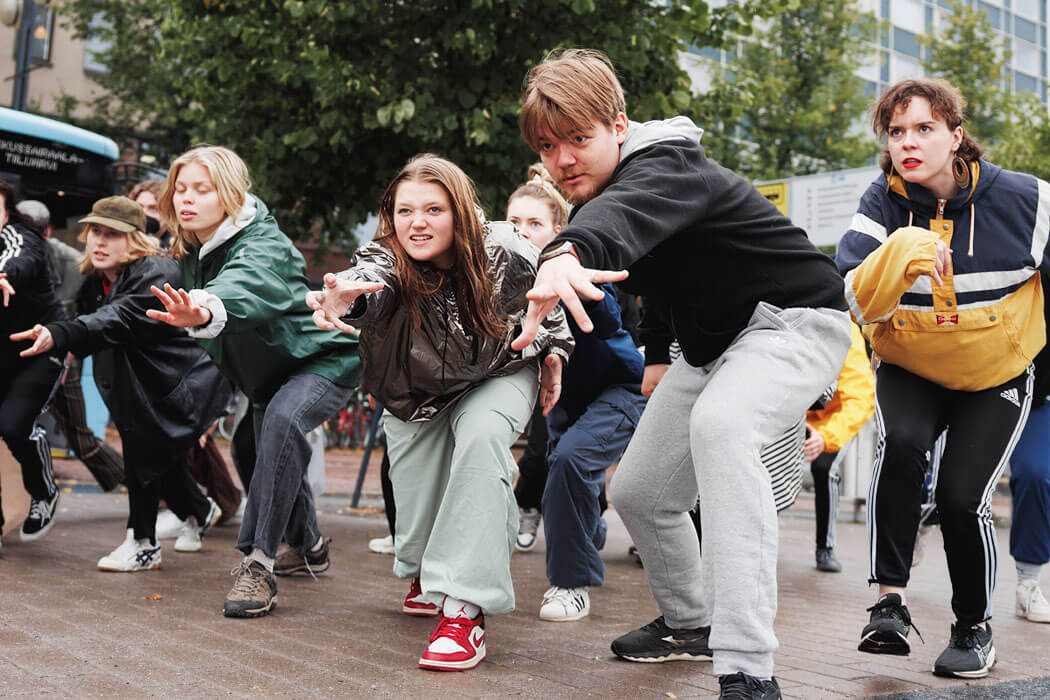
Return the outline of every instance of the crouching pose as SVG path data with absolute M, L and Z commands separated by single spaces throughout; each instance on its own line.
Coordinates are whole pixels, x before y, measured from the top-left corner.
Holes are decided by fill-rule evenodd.
M 149 316 L 190 330 L 224 373 L 253 403 L 256 457 L 237 545 L 247 557 L 233 570 L 236 580 L 222 608 L 227 617 L 255 617 L 268 614 L 276 602 L 275 574 L 329 569 L 328 544 L 319 531 L 312 492 L 305 477 L 311 454 L 307 434 L 346 404 L 359 376 L 355 337 L 347 334 L 318 332 L 303 301 L 307 291 L 304 259 L 280 229 L 262 201 L 249 193 L 250 180 L 246 165 L 235 153 L 223 147 L 199 146 L 178 157 L 170 168 L 159 209 L 174 237 L 172 253 L 178 260 L 185 290 L 169 285 L 154 290 L 167 311 L 149 310 Z M 292 548 L 279 560 L 276 553 L 283 536 Z
M 360 327 L 365 388 L 384 404 L 391 478 L 396 506 L 394 574 L 413 583 L 402 607 L 406 614 L 441 616 L 418 665 L 429 670 L 473 669 L 485 656 L 484 613 L 509 613 L 515 604 L 509 564 L 518 524 L 512 487 L 517 470 L 509 448 L 529 422 L 540 377 L 545 411 L 558 401 L 562 365 L 573 345 L 564 317 L 557 313 L 540 329 L 536 342 L 518 352 L 509 348 L 527 304 L 525 293 L 534 280 L 537 251 L 517 235 L 510 224 L 484 224 L 471 181 L 456 165 L 433 155 L 420 155 L 409 162 L 388 187 L 381 203 L 379 233 L 375 241 L 357 250 L 352 267 L 338 276 L 325 275 L 325 290 L 308 295 L 316 323 L 323 329 Z
M 178 282 L 177 264 L 161 254 L 154 241 L 145 235 L 146 221 L 142 208 L 128 198 L 117 196 L 96 201 L 90 215 L 79 222 L 87 224 L 79 239 L 87 245 L 79 268 L 88 277 L 78 295 L 78 316 L 70 321 L 51 322 L 11 336 L 13 340 L 33 340 L 33 345 L 20 354 L 28 356 L 54 351 L 94 356 L 94 377 L 122 440 L 129 508 L 126 540 L 98 562 L 99 570 L 129 572 L 160 568 L 163 557 L 154 532 L 160 498 L 187 523 L 175 544 L 175 551 L 190 552 L 201 550 L 201 538 L 222 514 L 215 502 L 202 495 L 189 473 L 186 459 L 190 446 L 223 411 L 230 390 L 213 363 L 193 339 L 183 331 L 147 317 L 144 311 L 160 307 L 149 288 Z
M 601 299 L 594 283 L 607 280 L 608 270 L 626 270 L 631 274 L 622 287 L 659 307 L 684 352 L 655 389 L 614 477 L 611 498 L 641 554 L 650 587 L 663 616 L 613 642 L 613 652 L 622 657 L 655 662 L 683 657 L 712 659 L 726 697 L 780 697 L 772 675 L 776 602 L 777 525 L 773 489 L 760 452 L 792 426 L 838 374 L 850 343 L 849 322 L 835 265 L 746 180 L 708 159 L 699 143 L 700 131 L 685 117 L 643 124 L 628 121 L 622 88 L 606 58 L 597 52 L 570 50 L 541 62 L 528 75 L 520 120 L 521 131 L 575 208 L 568 224 L 543 252 L 522 334 L 513 347 L 528 345 L 540 320 L 562 300 L 585 333 L 593 328 L 579 297 Z M 699 494 L 704 535 L 703 558 L 688 514 Z

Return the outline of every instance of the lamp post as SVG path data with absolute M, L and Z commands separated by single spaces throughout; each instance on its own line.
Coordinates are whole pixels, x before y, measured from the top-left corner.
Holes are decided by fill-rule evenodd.
M 20 14 L 17 7 L 17 0 L 8 0 L 4 3 L 3 14 L 5 21 L 9 16 L 13 19 L 12 24 L 18 22 L 15 45 L 16 67 L 13 79 L 12 108 L 21 111 L 25 110 L 28 93 L 28 75 L 30 68 L 30 54 L 32 34 L 35 22 L 36 4 L 33 0 L 23 0 Z

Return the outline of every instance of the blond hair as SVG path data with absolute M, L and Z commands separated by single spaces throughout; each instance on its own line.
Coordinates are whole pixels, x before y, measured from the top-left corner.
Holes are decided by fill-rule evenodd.
M 562 194 L 557 190 L 554 180 L 542 163 L 534 163 L 528 170 L 526 183 L 518 187 L 511 195 L 508 200 L 508 205 L 519 197 L 531 197 L 548 204 L 551 212 L 551 222 L 555 229 L 565 226 L 568 220 L 569 206 Z
M 523 91 L 519 125 L 523 138 L 533 150 L 539 152 L 540 133 L 549 133 L 560 138 L 567 138 L 571 133 L 589 131 L 597 123 L 610 127 L 620 113 L 626 113 L 624 93 L 610 60 L 603 52 L 586 49 L 569 49 L 558 52 L 551 52 L 527 74 Z
M 98 223 L 88 223 L 77 238 L 81 242 L 86 243 L 88 233 L 94 230 L 100 232 L 113 231 L 122 235 L 128 239 L 128 252 L 125 260 L 120 261 L 121 266 L 147 256 L 162 254 L 156 238 L 136 229 L 126 233 Z M 87 275 L 92 274 L 95 270 L 89 255 L 86 251 L 78 262 L 78 268 L 82 274 Z
M 472 181 L 455 163 L 425 152 L 410 159 L 388 186 L 381 201 L 379 216 L 379 229 L 375 240 L 393 252 L 403 302 L 411 315 L 416 328 L 422 321 L 419 303 L 422 298 L 439 292 L 447 276 L 454 280 L 461 320 L 476 334 L 499 340 L 506 334 L 507 324 L 496 309 L 494 298 L 494 284 L 489 275 L 489 261 L 485 246 L 486 233 L 476 192 Z M 450 271 L 441 271 L 430 265 L 417 262 L 405 251 L 396 234 L 394 215 L 397 192 L 401 182 L 433 183 L 443 189 L 449 200 L 453 221 L 453 242 L 454 262 Z
M 235 219 L 244 205 L 247 194 L 251 187 L 251 180 L 246 164 L 233 150 L 224 147 L 204 144 L 195 146 L 177 158 L 170 167 L 158 205 L 161 217 L 173 235 L 171 256 L 178 260 L 188 252 L 188 246 L 197 244 L 196 237 L 183 229 L 177 217 L 173 202 L 176 180 L 183 166 L 192 163 L 197 163 L 206 169 L 214 186 L 220 202 L 227 215 Z

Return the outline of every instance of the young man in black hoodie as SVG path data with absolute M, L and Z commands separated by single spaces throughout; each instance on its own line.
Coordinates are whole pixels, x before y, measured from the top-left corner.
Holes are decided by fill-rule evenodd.
M 775 639 L 777 524 L 770 478 L 759 457 L 762 448 L 784 433 L 839 374 L 851 339 L 841 280 L 832 262 L 746 180 L 707 159 L 699 144 L 700 130 L 684 117 L 642 124 L 627 121 L 622 89 L 606 56 L 595 51 L 569 50 L 549 57 L 529 72 L 523 97 L 520 130 L 575 207 L 568 225 L 544 250 L 525 325 L 514 347 L 528 345 L 540 321 L 561 299 L 585 332 L 593 329 L 579 297 L 601 299 L 596 283 L 624 280 L 621 287 L 650 301 L 646 311 L 663 319 L 643 326 L 671 328 L 683 351 L 654 392 L 615 475 L 611 498 L 645 561 L 650 587 L 663 616 L 612 642 L 619 657 L 636 661 L 705 660 L 712 658 L 725 696 L 780 698 L 773 672 Z M 704 532 L 703 559 L 688 514 L 699 494 Z M 646 365 L 667 363 L 670 358 L 649 356 Z

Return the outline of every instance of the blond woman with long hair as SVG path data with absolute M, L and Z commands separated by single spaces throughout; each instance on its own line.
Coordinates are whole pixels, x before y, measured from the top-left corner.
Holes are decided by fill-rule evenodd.
M 277 602 L 275 574 L 318 573 L 330 567 L 328 542 L 319 531 L 312 492 L 305 476 L 312 451 L 306 435 L 346 404 L 359 378 L 356 339 L 347 334 L 317 332 L 304 301 L 307 290 L 304 258 L 282 231 L 261 200 L 249 192 L 251 183 L 247 167 L 237 154 L 226 148 L 206 145 L 193 148 L 173 161 L 158 207 L 173 236 L 172 255 L 178 260 L 182 284 L 153 289 L 166 311 L 149 311 L 149 317 L 189 329 L 223 372 L 252 402 L 257 457 L 236 548 L 246 556 L 234 570 L 235 580 L 222 609 L 227 617 L 256 617 L 268 614 Z
M 517 471 L 509 448 L 528 423 L 540 379 L 542 405 L 548 412 L 558 400 L 562 365 L 573 345 L 563 317 L 551 317 L 535 343 L 519 352 L 509 348 L 527 304 L 525 292 L 533 280 L 538 252 L 516 234 L 511 224 L 484 223 L 471 180 L 455 164 L 427 153 L 413 158 L 390 183 L 382 200 L 377 240 L 357 250 L 352 267 L 339 275 L 326 274 L 324 291 L 308 295 L 317 325 L 323 329 L 360 327 L 365 387 L 384 404 L 396 515 L 394 574 L 412 581 L 401 610 L 408 615 L 437 615 L 440 620 L 419 661 L 420 668 L 436 670 L 463 670 L 475 667 L 485 656 L 484 613 L 507 613 L 515 608 L 509 561 L 517 529 L 517 509 L 511 488 Z
M 72 320 L 47 323 L 11 336 L 15 340 L 33 340 L 32 346 L 20 353 L 26 357 L 51 351 L 94 356 L 94 377 L 122 440 L 129 511 L 125 541 L 98 561 L 99 570 L 131 572 L 160 568 L 163 556 L 154 530 L 160 498 L 186 523 L 174 547 L 177 552 L 199 552 L 203 536 L 222 514 L 215 502 L 201 494 L 189 473 L 186 457 L 189 449 L 214 419 L 221 415 L 230 391 L 213 363 L 185 332 L 146 317 L 146 310 L 161 307 L 149 289 L 178 281 L 177 264 L 160 252 L 153 238 L 145 235 L 146 218 L 141 206 L 126 197 L 114 196 L 96 202 L 79 238 L 87 247 L 78 267 L 87 277 L 78 297 L 78 316 Z

